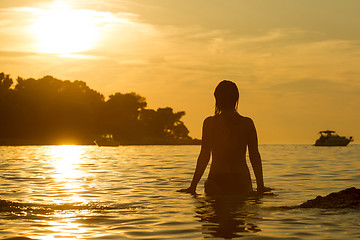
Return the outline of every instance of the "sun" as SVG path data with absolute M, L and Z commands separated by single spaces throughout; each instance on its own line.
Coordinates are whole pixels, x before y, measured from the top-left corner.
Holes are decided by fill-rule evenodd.
M 61 54 L 67 54 L 83 52 L 92 48 L 98 39 L 100 34 L 96 18 L 90 10 L 76 9 L 72 9 L 67 3 L 60 1 L 55 1 L 49 8 L 39 11 L 32 27 L 32 32 L 37 41 L 37 50 L 44 53 Z

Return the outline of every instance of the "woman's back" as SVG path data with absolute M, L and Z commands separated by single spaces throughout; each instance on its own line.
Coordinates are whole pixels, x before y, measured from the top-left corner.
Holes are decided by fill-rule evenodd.
M 209 133 L 209 141 L 212 154 L 212 162 L 210 170 L 210 175 L 216 174 L 236 173 L 240 174 L 248 171 L 246 163 L 246 148 L 248 143 L 249 131 L 249 122 L 251 119 L 244 117 L 235 112 L 224 112 L 209 118 L 208 117 L 209 125 L 208 129 Z

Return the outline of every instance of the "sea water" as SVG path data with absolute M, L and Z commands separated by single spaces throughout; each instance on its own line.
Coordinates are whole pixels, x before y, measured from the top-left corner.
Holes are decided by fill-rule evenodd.
M 260 145 L 260 151 L 262 156 L 265 185 L 274 189 L 274 195 L 266 195 L 262 198 L 242 199 L 211 199 L 203 194 L 203 185 L 207 172 L 199 184 L 196 196 L 175 191 L 187 187 L 191 180 L 200 148 L 199 146 L 131 146 L 109 147 L 83 146 L 32 146 L 0 147 L 0 199 L 9 201 L 10 206 L 0 208 L 0 239 L 202 239 L 206 238 L 231 239 L 360 239 L 360 211 L 355 209 L 301 209 L 292 207 L 320 195 L 324 195 L 350 187 L 360 187 L 360 145 L 351 144 L 346 147 L 317 147 L 309 145 Z

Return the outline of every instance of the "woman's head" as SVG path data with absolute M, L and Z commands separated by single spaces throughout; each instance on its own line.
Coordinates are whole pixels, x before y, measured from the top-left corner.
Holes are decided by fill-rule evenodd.
M 215 114 L 219 114 L 225 110 L 231 110 L 236 111 L 238 106 L 239 92 L 237 87 L 235 83 L 228 80 L 224 80 L 219 83 L 215 89 L 214 94 L 216 100 L 215 107 Z

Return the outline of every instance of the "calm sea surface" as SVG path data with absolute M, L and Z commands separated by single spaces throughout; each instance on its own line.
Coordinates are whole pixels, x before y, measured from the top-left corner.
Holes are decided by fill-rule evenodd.
M 360 187 L 360 145 L 351 144 L 346 147 L 316 147 L 309 145 L 260 145 L 263 162 L 265 185 L 274 188 L 275 196 L 265 196 L 260 199 L 251 199 L 244 201 L 237 199 L 226 199 L 216 200 L 210 199 L 203 194 L 203 184 L 205 176 L 199 185 L 197 197 L 175 191 L 188 186 L 191 180 L 200 146 L 135 146 L 113 147 L 79 146 L 36 146 L 0 147 L 0 199 L 15 202 L 0 211 L 0 239 L 199 239 L 208 238 L 229 239 L 233 238 L 254 239 L 360 239 L 360 210 L 290 209 L 282 206 L 294 206 L 320 195 L 324 195 L 350 187 Z

